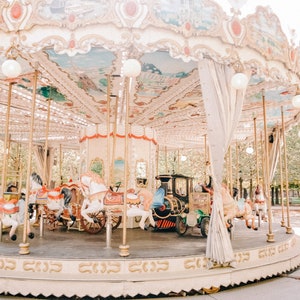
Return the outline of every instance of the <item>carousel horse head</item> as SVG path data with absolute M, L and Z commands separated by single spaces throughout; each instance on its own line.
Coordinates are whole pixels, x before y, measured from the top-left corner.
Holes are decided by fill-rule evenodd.
M 6 192 L 13 193 L 17 192 L 18 190 L 17 186 L 11 183 L 11 184 L 8 185 L 7 188 Z
M 91 171 L 88 171 L 80 176 L 80 181 L 82 190 L 85 195 L 88 196 L 94 195 L 98 193 L 106 192 L 109 190 L 108 189 L 105 184 L 103 178 L 102 178 L 97 174 Z
M 32 190 L 33 189 L 41 188 L 43 184 L 42 178 L 35 172 L 33 172 L 30 177 L 30 182 Z

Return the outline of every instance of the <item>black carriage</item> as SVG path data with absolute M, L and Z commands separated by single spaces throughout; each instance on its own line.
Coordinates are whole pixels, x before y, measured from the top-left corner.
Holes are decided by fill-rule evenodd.
M 153 214 L 156 224 L 156 229 L 174 229 L 180 235 L 184 235 L 189 227 L 197 227 L 200 229 L 202 237 L 207 237 L 211 210 L 211 201 L 209 193 L 203 192 L 195 192 L 193 189 L 193 178 L 179 174 L 174 174 L 170 175 L 160 175 L 155 178 L 161 181 L 161 185 L 155 195 L 163 195 L 163 200 L 154 199 L 153 207 Z

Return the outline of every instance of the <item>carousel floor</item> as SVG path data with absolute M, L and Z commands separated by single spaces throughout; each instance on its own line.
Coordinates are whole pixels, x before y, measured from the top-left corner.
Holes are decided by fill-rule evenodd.
M 32 240 L 28 239 L 30 252 L 27 256 L 67 259 L 120 259 L 119 250 L 119 246 L 123 244 L 123 229 L 119 228 L 113 231 L 110 239 L 107 234 L 105 228 L 100 232 L 96 234 L 92 234 L 74 229 L 67 230 L 66 228 L 61 226 L 52 232 L 45 227 L 42 236 L 40 234 L 40 228 L 31 226 L 35 236 Z M 129 258 L 148 258 L 205 255 L 206 245 L 206 238 L 202 237 L 198 229 L 189 229 L 184 236 L 180 236 L 174 231 L 159 230 L 157 231 L 150 227 L 146 232 L 138 228 L 127 228 L 125 244 L 129 245 Z M 239 251 L 243 249 L 255 248 L 271 244 L 267 242 L 267 235 L 269 231 L 269 224 L 263 221 L 257 231 L 248 229 L 243 221 L 236 220 L 232 238 L 232 244 L 234 251 Z M 2 236 L 2 241 L 0 245 L 1 255 L 6 256 L 12 256 L 19 255 L 19 245 L 22 241 L 22 227 L 20 227 L 17 233 L 17 241 L 10 241 L 8 234 L 4 232 Z M 278 242 L 282 242 L 290 237 L 286 232 L 285 228 L 281 227 L 277 216 L 279 213 L 275 211 L 275 219 L 272 228 L 275 240 L 274 246 Z M 296 215 L 300 214 L 300 210 Z
M 29 241 L 29 254 L 19 254 L 22 237 L 22 228 L 19 229 L 17 241 L 11 241 L 7 232 L 3 233 L 0 245 L 0 294 L 21 295 L 68 297 L 112 297 L 122 299 L 141 296 L 177 294 L 183 291 L 217 290 L 221 287 L 233 286 L 274 276 L 293 270 L 300 265 L 300 209 L 291 211 L 291 222 L 293 230 L 291 234 L 286 234 L 286 227 L 281 227 L 280 222 L 281 213 L 279 209 L 273 211 L 272 233 L 274 234 L 274 242 L 267 242 L 267 236 L 270 228 L 268 223 L 262 222 L 257 231 L 246 228 L 244 221 L 235 220 L 232 238 L 232 245 L 235 256 L 236 265 L 227 267 L 207 268 L 207 261 L 205 255 L 207 239 L 202 237 L 198 231 L 190 228 L 184 236 L 179 236 L 175 231 L 158 231 L 151 229 L 144 231 L 138 228 L 127 228 L 125 243 L 123 228 L 115 229 L 110 237 L 104 229 L 100 233 L 90 234 L 84 231 L 74 230 L 67 230 L 61 226 L 54 231 L 50 231 L 45 228 L 42 236 L 40 236 L 40 228 L 33 227 L 35 238 Z M 129 255 L 125 257 L 120 257 L 120 247 L 126 243 L 129 247 Z

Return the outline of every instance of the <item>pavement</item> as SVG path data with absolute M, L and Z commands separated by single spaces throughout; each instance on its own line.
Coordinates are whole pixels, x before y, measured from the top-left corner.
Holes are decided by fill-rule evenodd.
M 167 299 L 202 300 L 233 300 L 237 299 L 250 300 L 281 300 L 285 298 L 289 300 L 300 300 L 300 267 L 287 273 L 278 275 L 278 276 L 252 283 L 243 284 L 238 286 L 232 286 L 220 289 L 218 292 L 209 294 L 202 291 L 185 293 L 154 296 L 152 297 L 148 296 L 147 299 L 158 299 L 163 300 Z M 176 233 L 171 233 L 147 232 L 148 238 L 158 241 L 163 248 L 165 243 L 168 244 L 174 239 L 176 239 Z M 290 224 L 295 233 L 300 236 L 300 206 L 290 207 Z M 62 297 L 58 298 L 54 297 L 40 297 L 0 295 L 0 300 L 22 300 L 26 299 L 41 300 L 41 299 L 60 300 L 67 299 L 76 300 L 81 299 L 74 297 L 70 298 Z M 189 243 L 195 242 L 195 236 L 190 235 L 180 238 L 180 247 L 178 247 L 179 254 L 184 251 Z M 272 207 L 273 218 L 273 222 L 278 224 L 282 219 L 282 212 L 281 207 Z M 36 242 L 42 246 L 46 244 L 47 239 L 38 239 L 37 237 Z M 195 251 L 206 251 L 200 245 L 198 239 L 198 249 Z M 233 240 L 233 245 L 239 238 L 238 233 Z M 8 246 L 8 251 L 13 249 L 9 247 L 12 243 L 8 242 L 4 245 Z M 133 243 L 132 237 L 129 232 L 128 240 L 132 240 L 133 247 L 136 247 Z M 105 245 L 105 233 L 102 237 L 102 245 Z M 50 239 L 52 233 L 47 232 L 46 235 Z M 136 234 L 139 230 L 132 230 L 132 234 Z M 90 239 L 96 238 L 89 235 L 86 242 Z M 43 251 L 43 247 L 39 250 L 39 245 L 35 251 Z M 81 232 L 76 232 L 83 237 L 86 236 Z M 138 254 L 133 252 L 130 256 L 138 256 Z M 84 297 L 83 300 L 90 300 L 93 298 Z M 108 252 L 114 255 L 118 255 L 111 250 Z M 153 253 L 153 249 L 149 248 L 149 253 Z M 93 299 L 103 300 L 103 298 L 98 297 Z M 134 299 L 144 299 L 147 297 L 141 298 L 132 298 Z M 113 239 L 112 247 L 115 248 Z M 286 224 L 288 221 L 284 215 Z M 267 226 L 267 222 L 261 226 Z M 105 250 L 101 255 L 105 255 Z M 106 298 L 111 300 L 116 298 Z M 97 250 L 99 254 L 99 246 Z M 69 234 L 75 234 L 70 232 Z M 177 240 L 177 246 L 179 241 Z M 15 251 L 17 250 L 15 246 Z

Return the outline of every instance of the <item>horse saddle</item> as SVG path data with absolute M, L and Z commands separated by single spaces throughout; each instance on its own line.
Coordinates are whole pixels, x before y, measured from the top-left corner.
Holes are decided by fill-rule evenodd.
M 13 199 L 9 201 L 4 200 L 6 199 L 1 198 L 0 201 L 0 213 L 9 214 L 13 214 L 19 212 L 19 208 L 20 207 L 16 206 L 16 199 Z
M 62 194 L 58 191 L 50 191 L 52 192 L 48 192 L 48 199 L 54 201 L 59 201 L 63 199 L 64 198 Z
M 110 190 L 108 190 L 104 198 L 104 205 L 109 205 L 107 206 L 114 205 L 123 205 L 123 193 L 119 192 L 114 192 Z
M 36 194 L 36 203 L 39 204 L 46 204 L 48 199 L 48 192 L 46 190 L 42 189 L 41 189 L 37 191 Z

